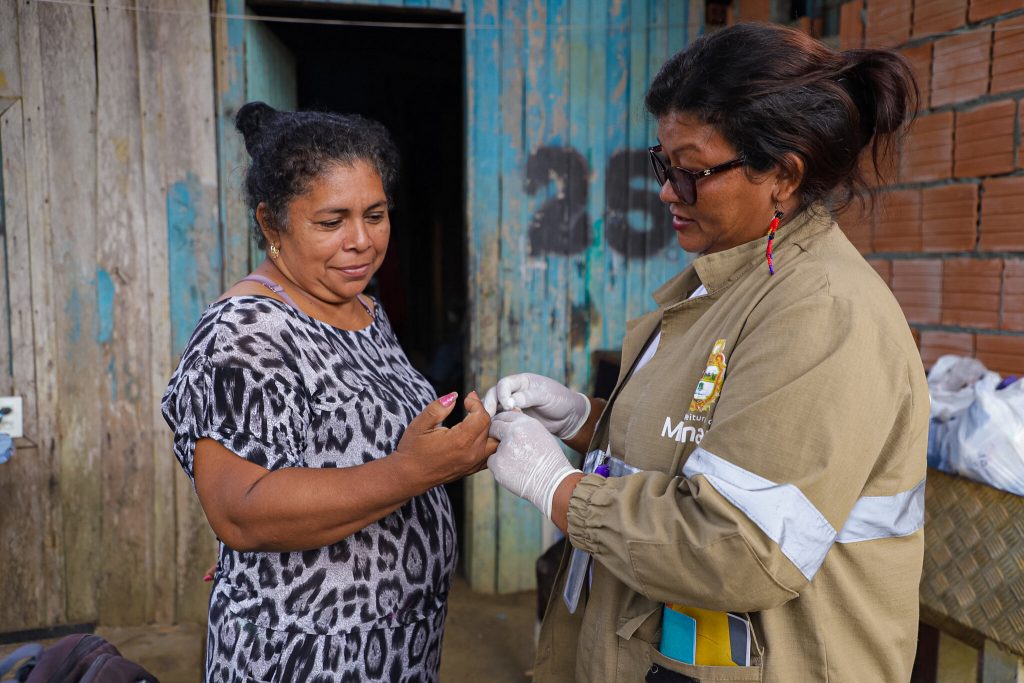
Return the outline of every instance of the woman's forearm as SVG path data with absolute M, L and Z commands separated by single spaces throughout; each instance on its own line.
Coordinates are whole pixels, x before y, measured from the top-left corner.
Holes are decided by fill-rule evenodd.
M 422 468 L 416 467 L 412 455 L 397 453 L 359 466 L 340 468 L 283 468 L 272 472 L 240 458 L 212 440 L 201 440 L 196 446 L 196 486 L 206 514 L 215 532 L 226 545 L 239 551 L 300 551 L 334 544 L 391 513 L 413 497 L 440 483 L 426 480 Z
M 577 473 L 568 476 L 560 483 L 553 497 L 552 506 L 551 520 L 563 533 L 568 534 L 568 523 L 567 516 L 570 499 L 575 488 L 584 475 Z

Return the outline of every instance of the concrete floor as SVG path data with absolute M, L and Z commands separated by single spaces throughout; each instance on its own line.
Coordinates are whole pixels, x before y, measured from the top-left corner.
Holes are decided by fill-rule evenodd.
M 451 594 L 442 661 L 441 680 L 450 683 L 487 681 L 493 683 L 520 683 L 530 680 L 529 671 L 533 663 L 536 599 L 534 591 L 495 597 L 472 592 L 463 579 L 457 578 Z M 115 644 L 124 656 L 140 663 L 164 683 L 197 683 L 200 679 L 204 651 L 205 629 L 197 624 L 176 626 L 100 627 L 95 632 Z M 18 644 L 0 645 L 0 659 L 16 648 Z M 46 646 L 54 641 L 40 641 Z

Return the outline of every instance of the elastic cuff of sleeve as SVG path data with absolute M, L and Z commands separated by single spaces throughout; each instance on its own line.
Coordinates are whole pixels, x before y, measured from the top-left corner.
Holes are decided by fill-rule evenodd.
M 567 514 L 567 533 L 573 546 L 592 554 L 597 550 L 596 544 L 589 531 L 587 523 L 592 514 L 591 505 L 591 499 L 595 493 L 603 487 L 609 480 L 598 475 L 591 474 L 583 477 L 576 486 L 570 499 Z
M 580 391 L 576 394 L 582 398 L 585 408 L 581 418 L 568 434 L 559 436 L 564 440 L 570 440 L 576 436 L 587 422 L 592 409 L 591 403 L 588 397 Z
M 550 521 L 553 507 L 553 499 L 561 483 L 570 475 L 583 472 L 581 470 L 573 468 L 567 468 L 565 471 L 555 477 L 545 498 L 545 507 L 541 510 L 545 517 Z

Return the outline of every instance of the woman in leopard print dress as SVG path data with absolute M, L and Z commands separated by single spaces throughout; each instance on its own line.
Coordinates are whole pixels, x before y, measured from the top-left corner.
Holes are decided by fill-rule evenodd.
M 408 362 L 381 307 L 361 294 L 384 257 L 389 237 L 388 207 L 396 176 L 397 154 L 382 126 L 358 117 L 306 112 L 278 112 L 259 102 L 241 108 L 235 121 L 252 160 L 246 179 L 247 198 L 255 220 L 256 237 L 270 258 L 208 308 L 202 316 L 163 398 L 163 414 L 174 432 L 174 453 L 193 484 L 212 528 L 222 542 L 210 603 L 205 680 L 212 681 L 437 681 L 448 591 L 456 556 L 452 511 L 442 485 L 482 468 L 495 443 L 486 439 L 490 421 L 475 393 L 466 398 L 467 419 L 449 430 L 437 427 L 454 407 L 454 393 L 436 400 L 430 385 Z

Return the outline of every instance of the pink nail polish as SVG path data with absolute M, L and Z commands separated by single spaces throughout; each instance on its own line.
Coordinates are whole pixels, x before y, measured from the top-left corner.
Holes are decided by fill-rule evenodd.
M 440 403 L 446 408 L 451 406 L 455 401 L 457 396 L 457 392 L 453 392 L 440 398 Z
M 205 574 L 203 578 L 204 582 L 211 582 L 213 578 L 211 574 Z

